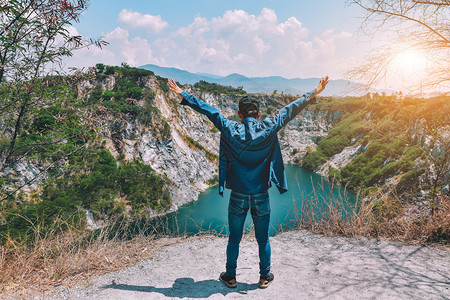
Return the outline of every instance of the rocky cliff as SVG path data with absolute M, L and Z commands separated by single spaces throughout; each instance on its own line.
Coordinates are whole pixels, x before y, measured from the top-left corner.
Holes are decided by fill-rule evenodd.
M 310 105 L 278 133 L 285 163 L 300 163 L 323 175 L 334 177 L 353 188 L 390 187 L 394 182 L 412 183 L 420 176 L 419 184 L 423 190 L 434 190 L 448 182 L 448 160 L 439 165 L 434 162 L 449 154 L 444 142 L 448 140 L 448 119 L 444 116 L 442 107 L 448 105 L 445 98 L 433 100 L 407 100 L 384 97 L 377 99 L 360 97 L 340 99 L 323 98 L 318 105 Z M 124 68 L 107 75 L 106 70 L 76 85 L 77 99 L 72 102 L 80 104 L 75 111 L 81 123 L 97 132 L 96 138 L 85 146 L 105 147 L 116 159 L 118 165 L 139 160 L 169 180 L 171 210 L 175 210 L 181 205 L 196 200 L 201 192 L 217 181 L 219 142 L 220 134 L 206 117 L 185 106 L 179 104 L 180 100 L 168 90 L 167 79 Z M 238 101 L 243 95 L 242 90 L 214 85 L 209 86 L 185 85 L 184 89 L 220 110 L 222 114 L 237 121 Z M 29 195 L 50 177 L 45 168 L 36 160 L 27 157 L 17 162 L 15 167 L 5 172 L 11 174 L 12 190 L 24 184 L 22 198 Z M 280 108 L 296 99 L 292 96 L 279 94 L 267 95 L 253 94 L 260 100 L 263 117 L 275 114 Z M 63 169 L 63 165 L 53 166 L 53 173 Z M 432 180 L 437 174 L 441 176 L 439 180 Z M 121 201 L 126 195 L 115 196 Z
M 107 147 L 117 159 L 121 155 L 127 160 L 139 158 L 159 173 L 168 177 L 172 183 L 171 190 L 172 206 L 171 210 L 175 210 L 180 205 L 196 200 L 199 193 L 209 186 L 206 182 L 214 177 L 217 172 L 217 162 L 210 161 L 205 150 L 200 150 L 191 144 L 185 137 L 189 137 L 201 144 L 204 148 L 213 153 L 218 153 L 218 146 L 219 134 L 211 131 L 212 125 L 207 119 L 188 108 L 177 104 L 180 100 L 174 99 L 175 95 L 162 91 L 159 81 L 153 75 L 145 78 L 144 86 L 154 92 L 152 103 L 160 113 L 160 118 L 170 125 L 170 135 L 166 138 L 162 139 L 158 137 L 158 132 L 151 126 L 144 125 L 139 118 L 128 118 L 124 120 L 115 120 L 105 127 L 102 134 L 106 141 Z M 217 105 L 212 97 L 204 97 L 211 105 Z M 137 105 L 144 105 L 141 100 Z
M 154 75 L 145 78 L 145 87 L 155 92 L 153 104 L 160 112 L 162 117 L 170 126 L 170 137 L 165 140 L 159 140 L 154 131 L 147 127 L 137 118 L 110 122 L 101 133 L 107 141 L 106 145 L 117 159 L 121 153 L 128 161 L 138 157 L 158 172 L 165 175 L 172 181 L 171 194 L 173 206 L 171 210 L 175 210 L 178 206 L 196 200 L 199 193 L 211 185 L 207 183 L 217 175 L 218 167 L 218 159 L 212 159 L 208 154 L 218 155 L 220 134 L 209 120 L 189 107 L 178 104 L 180 100 L 172 93 L 164 92 L 161 88 L 161 84 Z M 293 162 L 292 153 L 305 154 L 307 147 L 314 146 L 317 141 L 326 136 L 328 131 L 339 116 L 339 113 L 331 113 L 324 111 L 314 111 L 307 109 L 287 125 L 279 135 L 282 149 L 286 163 Z M 193 94 L 212 106 L 216 107 L 227 117 L 236 117 L 239 97 L 225 94 L 203 93 L 191 86 L 185 86 L 186 91 Z M 280 95 L 255 95 L 261 100 L 262 106 L 274 105 L 278 108 L 295 98 L 289 99 Z M 103 81 L 104 89 L 113 89 L 114 81 L 112 76 Z M 90 89 L 99 83 L 94 81 L 84 83 L 81 89 Z M 137 105 L 144 105 L 141 100 Z

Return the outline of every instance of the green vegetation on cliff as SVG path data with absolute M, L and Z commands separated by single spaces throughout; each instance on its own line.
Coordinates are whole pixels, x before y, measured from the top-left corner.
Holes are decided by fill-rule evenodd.
M 219 84 L 206 82 L 202 80 L 194 84 L 194 87 L 199 89 L 202 93 L 221 94 L 240 95 L 244 96 L 247 94 L 243 89 L 242 87 L 236 88 L 229 86 L 224 86 Z
M 72 227 L 82 229 L 85 224 L 85 213 L 83 209 L 89 209 L 97 219 L 117 219 L 126 216 L 126 206 L 130 206 L 134 215 L 142 215 L 148 207 L 159 211 L 170 208 L 171 202 L 167 186 L 170 182 L 154 172 L 149 166 L 137 161 L 130 162 L 118 167 L 115 159 L 106 149 L 96 148 L 89 148 L 81 151 L 69 157 L 68 164 L 64 175 L 46 182 L 39 197 L 33 202 L 8 202 L 3 208 L 3 217 L 5 222 L 0 226 L 0 243 L 7 237 L 15 239 L 22 236 L 33 236 L 33 228 L 40 227 L 39 233 L 42 234 L 55 228 L 63 230 Z
M 346 165 L 339 170 L 335 169 L 331 170 L 332 175 L 351 188 L 365 188 L 375 185 L 379 186 L 383 185 L 386 179 L 396 175 L 403 175 L 400 182 L 400 187 L 416 182 L 418 177 L 425 172 L 425 168 L 432 165 L 436 170 L 435 180 L 429 179 L 428 184 L 434 184 L 435 188 L 444 183 L 443 179 L 448 169 L 449 146 L 448 141 L 449 119 L 450 104 L 449 97 L 438 97 L 427 99 L 398 99 L 393 96 L 376 96 L 372 99 L 367 97 L 345 100 L 335 99 L 319 104 L 319 109 L 330 109 L 346 112 L 340 120 L 318 144 L 316 151 L 309 153 L 302 162 L 302 166 L 310 170 L 316 170 L 346 147 L 360 145 L 355 157 Z
M 100 143 L 105 124 L 113 136 L 124 120 L 130 121 L 138 119 L 142 125 L 149 127 L 155 137 L 160 140 L 169 140 L 171 128 L 153 103 L 156 92 L 144 86 L 152 72 L 126 66 L 118 67 L 97 65 L 96 75 L 86 74 L 84 80 L 94 83 L 94 87 L 81 89 L 76 86 L 77 82 L 68 77 L 47 77 L 42 80 L 45 86 L 51 88 L 42 100 L 48 104 L 34 107 L 23 120 L 15 142 L 15 149 L 8 159 L 9 166 L 0 178 L 0 243 L 10 239 L 20 239 L 24 237 L 32 237 L 38 227 L 40 233 L 53 230 L 82 229 L 86 224 L 85 210 L 89 210 L 97 220 L 119 220 L 123 218 L 147 216 L 151 211 L 162 212 L 172 207 L 168 188 L 171 183 L 166 177 L 158 174 L 149 166 L 139 161 L 124 161 L 124 155 L 119 152 L 118 162 L 105 147 L 106 142 Z M 49 178 L 33 193 L 16 192 L 41 175 L 35 173 L 30 180 L 14 170 L 19 163 L 27 167 L 31 164 Z M 5 115 L 0 121 L 5 133 L 0 136 L 0 154 L 5 153 L 10 145 L 10 139 L 14 123 Z M 3 105 L 7 105 L 16 92 L 20 92 L 21 84 L 5 84 L 0 86 L 0 100 Z M 106 89 L 109 80 L 116 81 L 111 90 Z M 23 185 L 17 185 L 18 180 L 24 181 Z M 161 87 L 163 79 L 157 79 Z M 138 106 L 138 101 L 144 104 Z
M 0 178 L 0 243 L 11 241 L 30 241 L 38 234 L 53 234 L 57 231 L 83 230 L 87 226 L 86 212 L 92 213 L 94 219 L 105 224 L 125 219 L 135 219 L 156 212 L 163 212 L 171 208 L 171 199 L 169 194 L 170 180 L 139 160 L 127 161 L 122 151 L 125 128 L 130 124 L 138 124 L 144 130 L 149 130 L 157 141 L 164 142 L 171 138 L 171 126 L 155 105 L 158 95 L 165 94 L 169 105 L 175 107 L 179 104 L 168 95 L 167 79 L 157 76 L 150 71 L 130 67 L 124 63 L 121 67 L 98 64 L 89 73 L 68 77 L 47 77 L 36 83 L 51 88 L 45 91 L 42 106 L 36 106 L 23 120 L 16 142 L 16 149 L 9 158 L 10 166 Z M 217 93 L 239 95 L 246 93 L 241 89 L 198 83 L 199 90 Z M 5 115 L 0 123 L 5 130 L 5 135 L 0 136 L 0 154 L 8 149 L 13 123 Z M 21 83 L 0 85 L 0 100 L 7 105 L 15 93 L 20 92 Z M 205 151 L 208 160 L 217 161 L 218 157 L 188 136 L 182 136 L 192 149 Z M 27 193 L 21 189 L 43 177 L 36 190 Z M 24 178 L 23 171 L 15 172 L 19 163 L 22 168 L 30 168 L 33 173 L 30 178 Z M 112 146 L 119 156 L 115 159 L 107 148 Z

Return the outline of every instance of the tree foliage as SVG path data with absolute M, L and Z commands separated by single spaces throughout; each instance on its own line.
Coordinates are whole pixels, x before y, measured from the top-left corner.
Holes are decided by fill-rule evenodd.
M 2 129 L 1 139 L 8 141 L 0 153 L 0 172 L 13 165 L 19 160 L 28 156 L 29 152 L 23 149 L 39 148 L 43 143 L 47 145 L 64 141 L 71 138 L 58 135 L 49 138 L 44 142 L 38 138 L 28 140 L 31 144 L 21 144 L 20 140 L 27 136 L 32 137 L 34 133 L 27 129 L 32 122 L 31 129 L 39 133 L 53 129 L 57 123 L 56 118 L 61 117 L 53 114 L 39 115 L 39 110 L 48 107 L 61 107 L 62 102 L 75 97 L 75 92 L 71 87 L 71 83 L 81 78 L 80 72 L 68 77 L 59 76 L 61 72 L 61 62 L 63 57 L 72 55 L 72 51 L 91 44 L 101 47 L 107 44 L 101 40 L 83 40 L 81 36 L 70 36 L 69 27 L 73 22 L 77 22 L 81 14 L 90 3 L 86 0 L 2 0 L 0 10 L 0 78 L 7 78 L 0 83 L 0 125 Z
M 95 44 L 100 47 L 106 44 L 103 40 L 83 40 L 81 36 L 71 36 L 67 27 L 73 22 L 77 22 L 81 14 L 89 4 L 88 0 L 3 0 L 1 4 L 0 21 L 0 60 L 1 64 L 0 73 L 0 79 L 5 75 L 10 81 L 21 82 L 31 80 L 46 72 L 49 64 L 54 65 L 60 63 L 63 56 L 72 56 L 72 51 L 81 47 L 91 44 Z
M 241 95 L 245 95 L 247 94 L 243 89 L 242 87 L 235 88 L 230 86 L 225 86 L 215 83 L 211 83 L 201 80 L 193 85 L 195 86 L 193 87 L 200 89 L 200 91 L 204 93 L 223 94 Z

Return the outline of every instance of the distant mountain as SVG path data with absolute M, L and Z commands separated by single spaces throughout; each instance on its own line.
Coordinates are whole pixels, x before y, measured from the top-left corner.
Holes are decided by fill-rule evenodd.
M 194 73 L 201 76 L 204 76 L 212 78 L 216 78 L 216 79 L 218 78 L 222 78 L 222 76 L 212 74 L 204 73 L 196 72 L 198 73 Z
M 167 78 L 172 78 L 177 81 L 184 84 L 193 84 L 201 80 L 209 81 L 214 77 L 209 77 L 202 75 L 197 74 L 175 68 L 160 67 L 156 65 L 149 64 L 142 66 L 138 68 L 140 68 L 152 71 L 157 75 Z
M 194 84 L 201 80 L 212 83 L 216 83 L 227 86 L 237 87 L 242 86 L 244 90 L 250 93 L 259 93 L 272 94 L 275 90 L 280 93 L 295 95 L 300 95 L 313 89 L 318 83 L 321 78 L 307 78 L 303 79 L 299 78 L 289 79 L 280 76 L 260 77 L 248 77 L 234 73 L 224 77 L 216 75 L 204 73 L 193 73 L 175 68 L 162 67 L 152 64 L 148 64 L 140 67 L 141 68 L 153 71 L 157 75 L 168 78 L 172 78 L 177 81 L 183 84 Z M 337 80 L 331 80 L 327 87 L 322 94 L 325 96 L 345 96 L 352 95 L 356 96 L 364 94 L 367 92 L 364 85 L 344 80 L 339 79 Z

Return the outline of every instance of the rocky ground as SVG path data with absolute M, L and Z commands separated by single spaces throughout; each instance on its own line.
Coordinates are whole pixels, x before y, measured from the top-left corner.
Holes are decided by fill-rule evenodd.
M 450 299 L 450 251 L 422 246 L 409 246 L 390 242 L 365 239 L 354 239 L 339 237 L 326 237 L 303 231 L 293 231 L 280 234 L 271 238 L 272 252 L 272 268 L 276 280 L 266 290 L 258 289 L 258 267 L 257 244 L 253 237 L 249 236 L 243 240 L 238 263 L 237 288 L 233 289 L 224 286 L 218 279 L 220 271 L 224 271 L 226 238 L 208 237 L 191 240 L 164 248 L 156 256 L 133 267 L 105 275 L 84 286 L 59 288 L 54 294 L 43 295 L 36 299 L 158 299 L 203 298 L 220 299 L 224 298 L 267 299 Z

